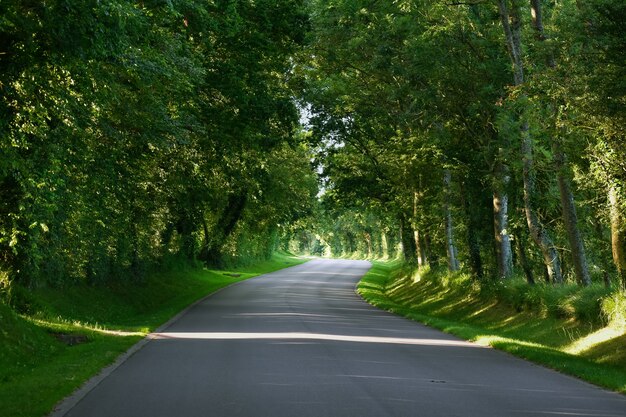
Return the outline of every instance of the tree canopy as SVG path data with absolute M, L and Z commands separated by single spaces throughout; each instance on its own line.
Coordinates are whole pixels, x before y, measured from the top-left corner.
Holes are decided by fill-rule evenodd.
M 307 145 L 300 140 L 297 109 L 289 83 L 292 66 L 291 58 L 303 43 L 308 20 L 301 1 L 265 1 L 75 1 L 27 2 L 8 0 L 0 4 L 0 146 L 2 154 L 0 169 L 0 263 L 19 281 L 27 285 L 60 284 L 77 280 L 95 282 L 116 279 L 140 279 L 149 269 L 160 266 L 170 255 L 216 263 L 263 257 L 274 249 L 277 237 L 287 225 L 310 212 L 317 189 Z
M 333 255 L 402 256 L 421 266 L 443 264 L 452 270 L 466 269 L 482 280 L 523 274 L 529 282 L 626 282 L 626 247 L 625 46 L 621 27 L 626 11 L 622 3 L 605 0 L 551 2 L 508 0 L 462 2 L 407 0 L 388 2 L 361 0 L 96 1 L 62 0 L 46 2 L 7 0 L 0 5 L 0 267 L 25 286 L 140 278 L 172 256 L 214 264 L 264 257 L 278 246 Z

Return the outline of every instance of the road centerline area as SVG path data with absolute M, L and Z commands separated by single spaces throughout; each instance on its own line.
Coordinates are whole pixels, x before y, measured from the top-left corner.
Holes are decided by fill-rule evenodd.
M 371 307 L 355 294 L 354 285 L 369 268 L 369 263 L 362 261 L 332 260 L 314 260 L 305 264 L 268 274 L 228 288 L 196 305 L 168 327 L 150 335 L 149 342 L 101 382 L 64 415 L 69 416 L 217 416 L 221 417 L 354 416 L 362 417 L 405 416 L 532 416 L 541 415 L 626 416 L 626 398 L 512 357 L 506 354 L 465 341 Z

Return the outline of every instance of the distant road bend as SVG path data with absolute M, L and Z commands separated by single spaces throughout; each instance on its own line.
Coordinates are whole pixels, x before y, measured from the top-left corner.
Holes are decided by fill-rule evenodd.
M 386 417 L 452 417 L 583 416 L 606 417 L 626 416 L 626 398 L 491 349 L 478 346 L 371 307 L 354 294 L 355 283 L 370 267 L 365 261 L 314 260 L 305 264 L 269 274 L 232 286 L 204 300 L 147 343 L 70 408 L 53 414 L 82 417 L 194 416 L 237 417 Z

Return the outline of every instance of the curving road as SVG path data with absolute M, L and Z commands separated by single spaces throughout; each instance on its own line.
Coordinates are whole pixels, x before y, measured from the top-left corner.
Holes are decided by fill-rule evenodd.
M 354 292 L 355 283 L 370 267 L 365 261 L 314 260 L 305 264 L 262 276 L 230 287 L 204 300 L 159 333 L 96 385 L 65 404 L 55 415 L 90 417 L 156 416 L 275 417 L 386 417 L 443 416 L 447 417 L 588 416 L 603 417 L 626 416 L 626 398 L 488 348 L 483 348 L 376 309 L 363 302 Z

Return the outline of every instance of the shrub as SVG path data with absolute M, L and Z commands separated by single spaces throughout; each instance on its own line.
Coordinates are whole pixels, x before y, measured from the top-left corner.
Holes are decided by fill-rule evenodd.
M 512 307 L 519 312 L 528 311 L 547 317 L 571 319 L 592 323 L 607 321 L 607 314 L 603 312 L 602 300 L 609 296 L 611 290 L 599 284 L 586 287 L 581 287 L 575 284 L 553 285 L 541 283 L 534 285 L 528 285 L 526 281 L 518 276 L 506 281 L 496 280 L 484 281 L 480 283 L 480 294 L 483 299 L 494 299 Z
M 626 291 L 622 290 L 623 291 L 617 291 L 601 300 L 601 310 L 603 315 L 610 325 L 620 328 L 626 328 Z
M 569 301 L 573 308 L 575 317 L 578 321 L 592 322 L 605 321 L 606 318 L 602 311 L 602 300 L 611 295 L 611 290 L 602 285 L 596 284 L 588 287 L 580 288 L 578 292 Z

